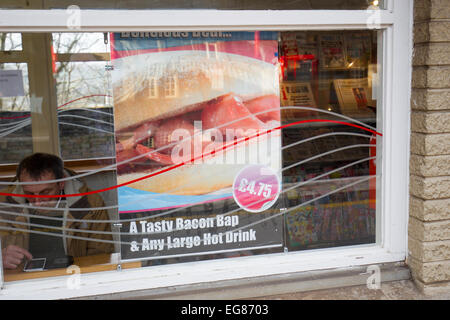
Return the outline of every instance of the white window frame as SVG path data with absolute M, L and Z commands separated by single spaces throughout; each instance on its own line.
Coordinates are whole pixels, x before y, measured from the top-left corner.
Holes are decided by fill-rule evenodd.
M 68 277 L 58 277 L 5 283 L 0 293 L 0 298 L 15 299 L 34 299 L 37 291 L 43 294 L 40 298 L 70 298 L 185 285 L 195 285 L 206 282 L 213 285 L 215 281 L 232 280 L 288 273 L 404 261 L 407 255 L 407 227 L 408 219 L 410 104 L 413 1 L 407 0 L 385 0 L 387 9 L 379 11 L 379 28 L 383 30 L 382 45 L 379 60 L 381 66 L 382 94 L 378 102 L 383 111 L 379 131 L 383 132 L 382 155 L 381 199 L 377 213 L 377 243 L 373 244 L 321 249 L 178 264 L 86 274 L 81 275 L 81 285 L 76 291 L 67 286 Z M 91 32 L 158 31 L 189 31 L 216 30 L 220 31 L 297 30 L 367 29 L 368 18 L 374 13 L 361 10 L 264 11 L 172 10 L 81 10 L 80 14 L 81 28 L 71 30 L 66 26 L 69 15 L 67 10 L 39 10 L 39 14 L 31 10 L 0 10 L 0 32 Z

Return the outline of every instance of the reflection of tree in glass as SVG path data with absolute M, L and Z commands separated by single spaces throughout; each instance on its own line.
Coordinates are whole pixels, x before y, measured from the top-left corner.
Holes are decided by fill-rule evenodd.
M 55 64 L 54 77 L 56 81 L 59 131 L 61 152 L 64 159 L 74 159 L 104 157 L 113 156 L 113 120 L 111 104 L 110 73 L 106 67 L 109 63 L 109 45 L 104 42 L 104 33 L 53 33 L 53 52 L 58 56 L 58 60 Z
M 99 33 L 54 33 L 52 47 L 54 53 L 55 61 L 54 77 L 56 81 L 57 93 L 57 103 L 59 106 L 73 100 L 83 97 L 93 95 L 110 95 L 108 82 L 110 77 L 105 71 L 105 67 L 106 61 L 100 61 L 97 55 L 88 53 L 104 52 L 108 51 L 108 45 L 103 44 L 103 34 Z M 26 111 L 30 109 L 29 96 L 27 63 L 0 63 L 0 69 L 21 70 L 23 74 L 25 95 L 24 97 L 5 97 L 0 99 L 0 110 L 7 111 Z M 0 51 L 15 51 L 22 50 L 22 38 L 20 33 L 0 33 Z M 95 96 L 79 102 L 75 107 L 98 106 L 109 105 L 109 98 L 102 96 Z M 58 61 L 58 54 L 76 54 L 83 53 L 83 62 L 63 61 Z
M 63 54 L 65 53 L 72 54 L 83 53 L 83 62 L 65 61 L 59 61 L 56 65 L 55 75 L 58 99 L 58 105 L 62 105 L 82 97 L 90 97 L 85 99 L 81 99 L 71 104 L 63 108 L 78 107 L 96 107 L 109 105 L 109 98 L 101 95 L 109 95 L 109 75 L 105 71 L 105 67 L 106 61 L 99 61 L 96 52 L 104 52 L 107 46 L 103 42 L 103 34 L 77 33 L 72 33 L 68 34 L 60 33 L 55 33 L 53 36 L 53 48 L 55 53 Z

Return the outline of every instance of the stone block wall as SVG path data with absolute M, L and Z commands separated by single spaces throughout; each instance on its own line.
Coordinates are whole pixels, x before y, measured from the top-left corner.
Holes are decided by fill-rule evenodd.
M 61 155 L 64 160 L 87 159 L 93 158 L 114 157 L 114 134 L 112 112 L 112 108 L 103 108 L 91 110 L 87 108 L 81 109 L 67 110 L 61 113 L 65 117 L 60 117 L 59 132 Z M 0 164 L 18 163 L 24 157 L 32 153 L 33 149 L 31 122 L 19 129 L 7 134 L 0 135 Z M 20 121 L 28 120 L 29 112 L 16 112 L 4 111 L 0 113 L 0 125 L 7 126 L 12 126 Z
M 411 104 L 411 143 L 410 174 L 410 212 L 408 234 L 408 246 L 409 250 L 408 261 L 414 281 L 426 295 L 450 290 L 450 0 L 414 0 L 414 47 Z

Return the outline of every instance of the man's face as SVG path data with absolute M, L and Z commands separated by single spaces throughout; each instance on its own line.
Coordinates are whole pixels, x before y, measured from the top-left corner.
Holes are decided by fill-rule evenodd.
M 44 182 L 50 180 L 55 180 L 55 176 L 53 172 L 47 171 L 42 174 L 38 180 L 34 179 L 25 171 L 20 174 L 19 181 L 22 182 L 34 182 L 43 181 L 43 184 L 22 185 L 23 190 L 25 195 L 60 195 L 64 187 L 64 182 L 52 183 Z M 50 207 L 54 207 L 58 201 L 59 198 L 29 197 L 27 199 L 30 204 L 34 206 Z

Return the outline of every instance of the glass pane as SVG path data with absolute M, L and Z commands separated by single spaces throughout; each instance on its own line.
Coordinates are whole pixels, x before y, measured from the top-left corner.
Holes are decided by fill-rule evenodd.
M 0 87 L 0 164 L 5 164 L 16 163 L 26 155 L 32 152 L 32 144 L 29 91 L 28 78 L 28 69 L 26 63 L 5 63 L 0 65 L 0 77 L 2 85 Z
M 91 269 L 93 265 L 108 265 L 110 269 L 116 269 L 118 260 L 118 243 L 117 230 L 113 223 L 117 218 L 117 194 L 115 190 L 89 193 L 94 190 L 101 190 L 116 184 L 115 168 L 107 169 L 103 167 L 114 162 L 112 103 L 107 67 L 109 58 L 109 53 L 90 56 L 82 52 L 86 48 L 93 48 L 97 41 L 87 37 L 74 37 L 73 55 L 64 55 L 72 50 L 66 46 L 56 55 L 52 49 L 52 44 L 70 45 L 70 39 L 62 37 L 53 42 L 50 34 L 33 33 L 22 36 L 30 45 L 24 47 L 23 56 L 30 57 L 25 64 L 0 64 L 0 111 L 0 193 L 0 231 L 2 242 L 5 281 L 9 281 L 65 275 L 78 271 L 65 269 L 73 264 L 83 270 L 102 271 L 104 267 Z M 25 271 L 26 266 L 25 259 L 18 264 L 11 261 L 11 246 L 17 246 L 28 251 L 35 259 L 46 259 L 43 271 L 37 269 Z M 19 176 L 15 177 L 17 168 L 21 168 Z M 105 47 L 102 33 L 101 44 Z M 55 158 L 52 154 L 61 155 Z M 93 162 L 88 158 L 96 158 Z
M 97 53 L 108 53 L 109 47 L 107 33 L 53 33 L 53 48 L 56 60 L 53 72 L 56 79 L 58 111 L 58 117 L 60 136 L 61 156 L 66 160 L 113 157 L 113 131 L 112 104 L 109 86 L 110 77 L 108 67 L 109 54 L 105 55 L 97 55 Z M 64 56 L 60 54 L 69 54 L 69 56 Z M 71 62 L 81 60 L 82 62 Z
M 15 81 L 7 93 L 2 85 L 0 144 L 2 161 L 12 177 L 17 164 L 23 157 L 41 149 L 40 140 L 57 141 L 66 170 L 63 186 L 48 178 L 30 181 L 51 183 L 51 200 L 36 202 L 43 190 L 29 189 L 29 181 L 0 182 L 22 200 L 15 203 L 1 195 L 0 225 L 3 245 L 12 243 L 18 222 L 22 223 L 22 235 L 33 234 L 31 238 L 23 236 L 17 245 L 28 248 L 41 257 L 52 237 L 58 239 L 55 251 L 74 254 L 74 262 L 81 267 L 105 263 L 113 271 L 121 261 L 121 268 L 147 266 L 301 250 L 372 243 L 376 241 L 378 191 L 375 185 L 381 174 L 379 166 L 381 137 L 378 131 L 381 118 L 377 103 L 380 96 L 378 78 L 380 46 L 376 32 L 364 30 L 336 31 L 173 32 L 152 34 L 119 32 L 107 35 L 109 50 L 100 51 L 105 45 L 103 34 L 53 34 L 53 38 L 32 34 L 46 43 L 47 52 L 33 52 L 33 59 L 26 64 L 3 64 L 2 74 L 9 80 L 22 74 L 22 82 Z M 7 280 L 50 276 L 54 273 L 22 272 L 21 266 L 5 273 Z M 54 112 L 33 107 L 33 102 L 54 89 Z M 36 91 L 34 98 L 29 97 L 28 73 Z M 65 225 L 63 213 L 67 208 L 73 225 Z M 51 61 L 38 60 L 50 52 L 54 50 Z M 84 249 L 77 251 L 65 239 L 69 239 Z M 46 70 L 51 81 L 43 83 Z M 22 220 L 32 214 L 33 221 Z M 39 120 L 31 125 L 30 117 Z
M 231 10 L 319 10 L 323 9 L 334 10 L 364 10 L 371 6 L 383 8 L 383 0 L 312 0 L 275 1 L 265 0 L 250 0 L 246 1 L 230 0 L 193 0 L 187 1 L 173 0 L 169 1 L 165 0 L 141 1 L 126 1 L 120 0 L 104 2 L 86 1 L 72 1 L 68 2 L 63 5 L 60 1 L 47 1 L 47 8 L 66 8 L 70 5 L 76 5 L 83 9 L 105 8 L 120 9 L 208 9 Z
M 133 166 L 120 165 L 118 173 L 119 184 L 150 175 L 144 184 L 132 184 L 119 190 L 119 209 L 124 220 L 122 231 L 131 233 L 122 236 L 122 258 L 126 260 L 142 259 L 148 265 L 259 254 L 284 250 L 290 251 L 350 245 L 375 242 L 376 208 L 376 161 L 377 114 L 375 90 L 377 85 L 377 33 L 361 31 L 280 32 L 275 39 L 279 39 L 276 52 L 269 52 L 270 40 L 264 32 L 240 33 L 205 32 L 201 41 L 196 33 L 147 35 L 143 32 L 130 37 L 128 33 L 113 34 L 112 63 L 114 67 L 113 88 L 115 107 L 117 162 L 125 161 Z M 190 190 L 184 184 L 193 184 L 202 179 L 204 185 L 217 179 L 221 173 L 233 169 L 218 166 L 218 172 L 204 177 L 200 172 L 179 179 L 184 183 L 179 185 L 171 183 L 173 176 L 165 175 L 174 153 L 164 151 L 165 144 L 158 143 L 158 132 L 162 131 L 170 137 L 178 127 L 198 123 L 204 131 L 208 116 L 222 124 L 214 112 L 205 117 L 205 111 L 209 108 L 220 110 L 222 100 L 230 94 L 243 103 L 250 113 L 268 109 L 267 96 L 258 92 L 246 93 L 254 98 L 259 108 L 254 109 L 243 91 L 248 90 L 247 73 L 259 70 L 257 66 L 248 67 L 248 71 L 233 73 L 239 62 L 230 62 L 229 52 L 263 61 L 269 65 L 275 62 L 280 71 L 279 100 L 281 107 L 282 145 L 280 149 L 282 157 L 282 189 L 277 203 L 262 215 L 253 214 L 251 220 L 245 218 L 249 210 L 242 210 L 234 193 L 231 200 L 213 200 L 211 204 L 196 205 L 195 201 L 202 202 L 203 192 Z M 222 214 L 239 217 L 233 230 L 255 231 L 256 239 L 276 236 L 281 227 L 277 219 L 282 216 L 284 223 L 283 247 L 265 248 L 256 240 L 252 248 L 245 250 L 246 243 L 240 244 L 240 249 L 224 247 L 227 231 L 214 224 L 214 218 Z M 192 223 L 192 217 L 213 222 L 203 230 L 171 231 L 176 221 Z M 196 236 L 199 243 L 171 250 L 174 237 L 179 241 L 192 241 Z M 267 78 L 261 70 L 257 74 L 258 86 L 263 86 Z M 252 196 L 260 192 L 245 183 L 243 190 Z M 181 188 L 190 200 L 172 196 Z M 195 80 L 199 74 L 208 79 L 206 86 Z M 203 100 L 194 94 L 196 87 L 201 87 Z M 261 119 L 267 126 L 273 119 L 269 116 Z M 207 190 L 213 194 L 222 193 L 221 188 Z M 141 115 L 134 121 L 132 116 L 122 110 Z M 133 161 L 141 154 L 154 156 Z M 166 115 L 160 112 L 166 108 L 175 108 Z M 224 113 L 229 121 L 234 119 L 232 113 Z M 212 235 L 216 236 L 216 242 L 210 248 Z M 176 108 L 184 104 L 188 105 L 177 113 Z M 210 93 L 220 98 L 208 100 Z M 264 225 L 272 230 L 255 229 Z M 147 136 L 137 140 L 143 130 Z M 150 207 L 144 209 L 148 198 Z M 231 88 L 229 82 L 239 84 Z M 272 244 L 277 244 L 276 239 L 271 238 Z M 160 225 L 158 233 L 153 228 Z
M 342 31 L 338 32 L 281 32 L 280 55 L 282 75 L 281 91 L 282 119 L 286 126 L 283 130 L 283 180 L 286 193 L 286 246 L 291 250 L 319 248 L 375 242 L 375 214 L 376 202 L 375 177 L 376 167 L 375 162 L 377 117 L 376 98 L 373 94 L 377 70 L 377 33 L 368 31 Z M 351 125 L 356 123 L 363 128 L 357 128 Z

